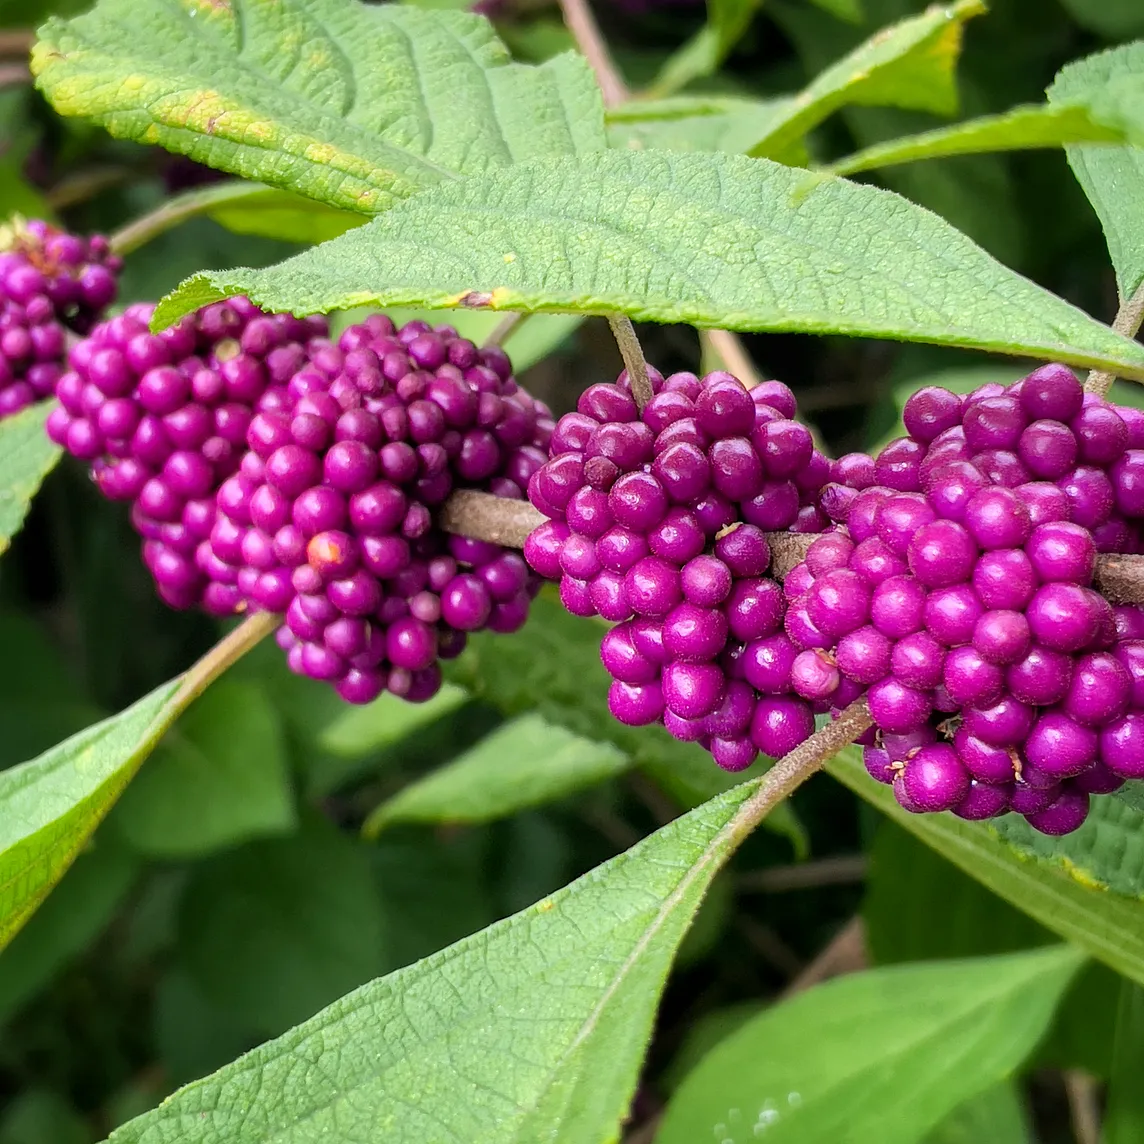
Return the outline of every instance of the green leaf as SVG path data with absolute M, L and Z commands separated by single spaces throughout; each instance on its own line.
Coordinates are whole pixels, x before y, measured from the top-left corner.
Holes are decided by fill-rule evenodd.
M 309 244 L 321 242 L 333 238 L 363 223 L 362 215 L 332 208 L 318 202 L 272 188 L 254 185 L 245 196 L 221 204 L 206 212 L 211 219 L 235 233 L 255 235 L 288 241 Z
M 277 1034 L 385 969 L 383 922 L 367 849 L 317 818 L 295 837 L 253 842 L 207 861 L 195 870 L 181 905 L 179 946 L 184 967 L 207 999 L 262 1034 Z
M 890 820 L 883 820 L 877 830 L 862 910 L 869 949 L 878 964 L 997 954 L 1051 944 L 1055 939 L 1051 933 Z M 1081 1068 L 1096 1076 L 1107 1076 L 1119 977 L 1104 965 L 1092 962 L 1085 967 L 1058 1008 L 1052 1032 L 1040 1046 L 1034 1063 L 1036 1067 Z
M 737 811 L 754 786 L 745 784 L 664 827 L 640 844 L 530 908 L 442 952 L 356 991 L 306 1023 L 165 1101 L 162 1106 L 113 1132 L 112 1144 L 181 1139 L 247 1144 L 273 1139 L 282 1144 L 383 1137 L 388 1144 L 456 1141 L 465 1144 L 524 1144 L 557 1139 L 563 1144 L 596 1144 L 616 1138 L 634 1088 L 657 1003 L 673 954 L 711 879 L 733 850 Z
M 138 872 L 137 861 L 123 848 L 102 839 L 77 860 L 56 891 L 0 954 L 0 1025 L 49 982 L 59 969 L 87 947 L 105 928 L 111 917 L 135 882 Z
M 1144 813 L 1120 799 L 1094 796 L 1088 818 L 1080 829 L 1066 836 L 1052 839 L 1036 831 L 1019 815 L 1007 815 L 992 824 L 997 834 L 1020 855 L 1030 857 L 1041 863 L 1057 866 L 1082 885 L 1144 900 Z
M 834 758 L 826 768 L 836 778 L 971 876 L 1057 934 L 1083 948 L 1094 957 L 1136 981 L 1144 982 L 1144 902 L 1086 887 L 1060 869 L 1024 859 L 983 824 L 965 822 L 950 815 L 912 815 L 898 807 L 889 788 L 870 779 L 856 750 L 848 749 Z
M 654 777 L 672 795 L 687 805 L 695 805 L 731 787 L 738 780 L 713 765 L 710 755 L 696 744 L 679 742 L 659 726 L 634 728 L 619 723 L 610 713 L 606 700 L 611 680 L 599 659 L 599 643 L 605 628 L 570 615 L 547 591 L 534 600 L 526 626 L 510 636 L 479 633 L 471 636 L 465 654 L 445 666 L 448 677 L 510 716 L 534 713 L 589 740 L 612 743 Z
M 247 682 L 221 680 L 194 705 L 165 738 L 150 763 L 126 791 L 115 814 L 116 825 L 134 849 L 151 857 L 172 858 L 201 855 L 258 836 L 289 832 L 296 822 L 283 734 L 277 714 L 259 688 Z
M 178 711 L 173 699 L 179 686 L 173 682 L 163 685 L 120 714 L 78 733 L 39 757 L 0 773 L 0 949 L 9 941 L 61 877 L 161 735 L 163 727 Z
M 1098 33 L 1110 39 L 1122 39 L 1144 33 L 1144 13 L 1137 0 L 1061 0 L 1062 5 L 1082 27 Z
M 534 714 L 521 716 L 501 727 L 450 764 L 437 769 L 374 810 L 362 829 L 366 837 L 374 837 L 388 825 L 400 822 L 451 822 L 482 823 L 505 817 L 517 811 L 556 800 L 621 773 L 631 763 L 628 756 L 610 744 L 584 739 Z
M 784 113 L 750 152 L 755 156 L 778 157 L 835 111 L 849 104 L 900 107 L 947 115 L 957 112 L 958 102 L 954 71 L 961 47 L 964 22 L 987 11 L 982 0 L 959 0 L 947 6 L 933 5 L 923 13 L 884 28 L 821 73 L 784 109 Z
M 763 0 L 707 0 L 708 21 L 697 34 L 669 57 L 649 92 L 656 97 L 667 95 L 678 90 L 693 80 L 710 75 L 716 70 L 748 28 Z
M 229 0 L 101 0 L 93 11 L 70 21 L 49 20 L 33 52 L 32 67 L 39 86 L 60 113 L 92 118 L 115 136 L 158 145 L 229 172 L 302 194 L 337 208 L 371 214 L 442 180 L 540 156 L 580 153 L 604 147 L 602 105 L 589 66 L 571 53 L 535 68 L 512 63 L 486 20 L 463 13 L 422 11 L 397 5 L 370 6 L 338 0 Z
M 670 97 L 660 100 L 633 100 L 608 111 L 609 138 L 613 147 L 643 149 L 651 148 L 684 151 L 747 153 L 788 115 L 795 97 L 764 99 L 703 95 Z M 796 148 L 782 157 L 794 165 L 805 165 L 805 148 Z
M 12 538 L 22 525 L 31 503 L 43 480 L 59 460 L 62 451 L 45 436 L 44 425 L 52 407 L 51 402 L 31 406 L 10 417 L 0 420 L 0 555 L 8 549 Z
M 413 704 L 387 693 L 368 705 L 352 707 L 340 702 L 331 719 L 316 730 L 316 743 L 323 749 L 342 758 L 359 758 L 404 739 L 417 730 L 458 709 L 469 697 L 459 688 L 446 684 L 434 697 L 425 703 Z
M 829 165 L 828 170 L 833 174 L 847 176 L 868 170 L 923 160 L 957 155 L 1057 147 L 1069 144 L 1093 142 L 1124 143 L 1129 137 L 1126 132 L 1100 122 L 1085 108 L 1077 106 L 1051 106 L 1029 105 L 1014 108 L 1004 114 L 975 118 L 952 126 L 877 144 Z M 1144 141 L 1144 131 L 1131 130 L 1135 125 L 1129 124 L 1134 141 Z
M 1027 1115 L 1016 1084 L 1009 1080 L 983 1092 L 959 1107 L 925 1138 L 925 1144 L 982 1144 L 987 1141 L 991 1144 L 1034 1144 Z
M 642 152 L 610 152 L 585 158 L 522 165 L 430 190 L 367 225 L 266 270 L 214 272 L 190 279 L 158 307 L 159 326 L 213 299 L 241 292 L 271 309 L 310 313 L 360 305 L 487 306 L 494 309 L 624 312 L 636 319 L 748 330 L 832 332 L 966 346 L 1101 367 L 1144 380 L 1144 349 L 1002 266 L 943 221 L 889 192 L 832 178 L 824 182 L 777 164 L 735 156 Z
M 1065 148 L 1069 163 L 1101 221 L 1114 266 L 1121 296 L 1128 299 L 1144 280 L 1144 149 L 1129 146 L 1121 147 L 1075 145 Z M 1050 104 L 1067 104 L 1101 99 L 1101 93 L 1111 91 L 1109 98 L 1121 97 L 1129 86 L 1135 88 L 1138 109 L 1144 100 L 1140 77 L 1144 71 L 1144 41 L 1121 46 L 1075 62 L 1063 68 L 1047 91 Z
M 798 95 L 758 100 L 709 95 L 632 101 L 608 112 L 609 131 L 613 146 L 650 147 L 679 150 L 746 152 L 796 165 L 806 165 L 805 136 L 840 108 L 853 104 L 884 105 L 951 114 L 958 108 L 954 69 L 959 54 L 963 23 L 985 10 L 980 0 L 964 0 L 947 7 L 933 6 L 924 13 L 883 29 L 825 70 Z M 706 28 L 693 43 L 705 37 Z
M 945 958 L 970 957 L 1012 952 L 1051 943 L 1054 939 L 1050 932 L 969 876 L 892 821 L 881 822 L 871 853 L 866 895 L 862 908 L 870 953 L 877 965 Z
M 1130 1144 L 1140 1140 L 1144 1127 L 1144 1092 L 1139 1083 L 1141 1069 L 1144 1065 L 1144 989 L 1137 983 L 1124 981 L 1122 985 L 1114 1041 L 1113 1067 L 1108 1090 L 1108 1105 L 1104 1122 L 1103 1144 Z
M 833 980 L 778 1005 L 749 1022 L 705 1057 L 669 1102 L 656 1144 L 691 1144 L 712 1138 L 725 1144 L 751 1144 L 762 1136 L 771 1144 L 913 1144 L 959 1105 L 1003 1080 L 1020 1065 L 1049 1025 L 1055 1006 L 1084 957 L 1066 946 L 1031 953 L 878 969 Z
M 841 20 L 852 23 L 857 23 L 861 21 L 864 13 L 861 0 L 810 0 L 820 8 Z

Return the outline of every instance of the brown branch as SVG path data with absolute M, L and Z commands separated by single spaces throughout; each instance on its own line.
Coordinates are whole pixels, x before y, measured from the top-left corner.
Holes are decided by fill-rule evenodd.
M 747 872 L 738 877 L 737 886 L 740 891 L 772 893 L 858 883 L 865 879 L 868 867 L 868 859 L 863 855 L 844 855 L 809 862 L 766 868 Z
M 565 24 L 594 72 L 603 97 L 605 107 L 612 108 L 626 101 L 630 97 L 630 92 L 617 67 L 588 4 L 587 0 L 561 0 L 561 9 Z
M 0 88 L 24 85 L 31 82 L 31 74 L 27 63 L 0 63 Z
M 510 499 L 472 490 L 458 490 L 452 494 L 442 507 L 438 523 L 444 531 L 474 539 L 519 549 L 532 531 L 547 519 L 526 501 Z
M 1100 592 L 1114 605 L 1127 604 L 1144 604 L 1144 556 L 1110 554 L 1098 556 L 1096 568 L 1095 583 Z
M 783 998 L 799 993 L 830 978 L 862 970 L 867 966 L 867 949 L 864 923 L 860 915 L 855 915 L 815 959 L 790 985 L 783 993 Z
M 526 501 L 509 499 L 473 490 L 457 490 L 443 505 L 439 519 L 440 526 L 447 532 L 514 548 L 522 548 L 529 534 L 548 519 Z M 1144 604 L 1144 555 L 1102 555 L 1097 558 L 1095 584 L 1099 591 L 1113 604 Z M 803 533 L 768 533 L 767 538 L 772 554 L 771 572 L 777 580 L 783 580 L 805 559 L 807 551 L 820 535 Z
M 8 57 L 29 56 L 35 40 L 35 33 L 29 30 L 6 30 L 0 32 L 0 56 Z
M 1129 338 L 1134 338 L 1144 321 L 1144 284 L 1141 284 L 1130 298 L 1123 300 L 1111 327 L 1117 333 Z M 1110 371 L 1094 370 L 1089 373 L 1085 383 L 1086 390 L 1105 397 L 1117 376 Z
M 1070 1109 L 1070 1119 L 1077 1144 L 1100 1144 L 1101 1132 L 1101 1121 L 1098 1084 L 1092 1076 L 1078 1069 L 1063 1070 L 1063 1082 Z

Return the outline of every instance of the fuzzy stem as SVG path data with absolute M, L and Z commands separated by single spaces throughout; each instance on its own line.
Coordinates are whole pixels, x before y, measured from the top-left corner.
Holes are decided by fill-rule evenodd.
M 207 212 L 216 207 L 266 193 L 265 185 L 238 180 L 191 191 L 168 200 L 160 206 L 114 233 L 109 240 L 112 251 L 120 255 L 130 254 L 150 241 L 188 219 Z
M 641 411 L 652 398 L 653 393 L 642 348 L 630 319 L 622 314 L 609 315 L 608 320 L 624 361 L 636 405 Z
M 855 701 L 836 718 L 774 764 L 763 780 L 759 788 L 743 805 L 728 825 L 732 835 L 737 841 L 749 834 L 773 809 L 845 747 L 853 743 L 874 724 L 865 697 Z
M 586 0 L 561 0 L 561 9 L 566 26 L 595 73 L 606 108 L 613 108 L 629 99 L 630 92 L 613 59 L 593 14 Z
M 1123 300 L 1111 327 L 1116 332 L 1128 338 L 1134 338 L 1144 321 L 1144 284 L 1142 284 L 1130 298 Z M 1086 390 L 1105 397 L 1117 376 L 1110 371 L 1094 370 L 1088 374 L 1085 385 Z

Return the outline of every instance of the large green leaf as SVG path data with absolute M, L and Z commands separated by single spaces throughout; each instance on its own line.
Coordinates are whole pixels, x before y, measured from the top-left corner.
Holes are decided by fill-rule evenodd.
M 261 1034 L 278 1034 L 386 969 L 383 919 L 367 849 L 324 821 L 314 820 L 294 837 L 254 841 L 198 866 L 185 892 L 180 913 L 180 955 L 195 984 L 210 1001 Z
M 1085 886 L 1058 867 L 1023 858 L 984 824 L 965 822 L 951 815 L 914 815 L 900 809 L 889 788 L 870 779 L 856 750 L 846 749 L 826 766 L 830 773 L 951 862 L 1057 934 L 1077 944 L 1099 960 L 1136 981 L 1144 982 L 1144 901 Z
M 0 948 L 7 943 L 64 873 L 162 733 L 163 726 L 174 717 L 172 700 L 179 686 L 174 681 L 160 687 L 123 712 L 71 737 L 37 758 L 0 773 Z
M 60 458 L 61 450 L 48 439 L 43 427 L 51 408 L 50 403 L 31 406 L 12 416 L 0 420 L 0 555 L 7 550 L 13 536 L 21 526 L 31 503 L 43 480 Z
M 992 826 L 1000 836 L 1021 855 L 1058 867 L 1083 885 L 1144 900 L 1144 813 L 1122 799 L 1095 796 L 1091 801 L 1090 814 L 1081 828 L 1063 837 L 1051 838 L 1035 830 L 1019 815 L 1008 815 L 996 821 Z
M 1118 147 L 1075 145 L 1065 149 L 1071 167 L 1100 219 L 1114 266 L 1121 295 L 1126 298 L 1133 295 L 1144 279 L 1144 149 L 1130 146 Z M 1144 107 L 1144 41 L 1120 46 L 1075 62 L 1062 69 L 1048 90 L 1050 104 L 1065 104 L 1097 99 L 1099 109 L 1133 91 L 1136 111 Z
M 1104 1125 L 1103 1144 L 1130 1144 L 1141 1139 L 1144 1132 L 1144 1091 L 1139 1083 L 1141 1069 L 1144 1064 L 1144 989 L 1137 983 L 1123 982 L 1119 1001 L 1114 1043 L 1113 1067 L 1108 1092 L 1108 1104 Z
M 593 1144 L 614 1140 L 634 1089 L 659 994 L 675 951 L 712 878 L 735 845 L 736 813 L 754 786 L 745 784 L 666 826 L 630 850 L 512 918 L 347 996 L 308 1022 L 168 1099 L 162 1106 L 113 1132 L 112 1144 L 185 1141 L 189 1144 L 288 1144 L 383 1139 L 389 1144 L 533 1144 L 540 1140 Z
M 356 230 L 267 270 L 214 272 L 190 279 L 159 306 L 159 325 L 226 294 L 245 293 L 272 309 L 313 312 L 366 304 L 469 305 L 497 309 L 623 312 L 638 319 L 737 329 L 833 332 L 968 346 L 1097 366 L 1144 379 L 1144 349 L 997 263 L 947 223 L 889 192 L 832 178 L 820 183 L 807 173 L 745 156 L 620 152 L 527 164 L 435 188 Z
M 968 1101 L 953 1112 L 925 1138 L 925 1144 L 1000 1144 L 1033 1144 L 1033 1138 L 1025 1109 L 1016 1082 L 1008 1080 Z
M 133 848 L 149 856 L 170 858 L 192 856 L 216 850 L 253 837 L 288 832 L 296 822 L 283 733 L 277 713 L 259 688 L 245 681 L 223 680 L 210 689 L 170 732 L 147 767 L 126 791 L 116 811 L 115 823 Z
M 558 799 L 618 774 L 629 766 L 630 758 L 611 744 L 582 738 L 533 714 L 525 714 L 499 728 L 459 758 L 409 786 L 372 812 L 363 829 L 368 838 L 389 825 L 398 822 L 485 822 Z
M 709 1053 L 672 1098 L 656 1138 L 658 1144 L 692 1144 L 713 1138 L 723 1144 L 751 1144 L 761 1137 L 778 1144 L 912 1144 L 966 1100 L 998 1084 L 1020 1065 L 1049 1025 L 1055 1006 L 1084 957 L 1068 946 L 1030 953 L 879 969 L 836 979 L 795 997 L 754 1018 Z
M 541 156 L 580 153 L 604 146 L 602 104 L 587 63 L 570 53 L 536 68 L 513 64 L 486 20 L 464 13 L 423 11 L 397 5 L 372 6 L 341 0 L 102 0 L 92 12 L 69 21 L 49 20 L 33 52 L 32 65 L 38 84 L 59 112 L 94 119 L 114 135 L 160 146 L 213 166 L 357 212 L 374 213 L 423 188 L 455 176 Z
M 1052 944 L 1054 935 L 890 820 L 883 820 L 878 827 L 862 910 L 870 953 L 877 964 L 991 955 Z M 1039 1067 L 1082 1068 L 1094 1076 L 1108 1076 L 1119 977 L 1105 965 L 1091 961 L 1076 980 L 1058 1010 L 1051 1035 L 1041 1045 L 1035 1062 Z

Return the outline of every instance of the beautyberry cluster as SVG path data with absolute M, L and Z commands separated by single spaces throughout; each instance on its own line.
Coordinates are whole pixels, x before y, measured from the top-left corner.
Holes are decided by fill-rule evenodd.
M 1066 834 L 1084 822 L 1090 793 L 1106 793 L 1144 772 L 1144 611 L 1114 608 L 1091 587 L 1098 551 L 1137 552 L 1144 509 L 1144 416 L 1085 393 L 1075 376 L 1063 366 L 1049 364 L 1009 388 L 987 385 L 964 398 L 936 387 L 912 395 L 903 414 L 909 435 L 888 445 L 875 460 L 854 455 L 838 460 L 822 502 L 847 529 L 818 540 L 785 583 L 791 602 L 786 629 L 806 661 L 816 660 L 822 683 L 794 680 L 803 696 L 848 683 L 865 687 L 877 734 L 864 755 L 870 775 L 892 786 L 901 806 L 916 813 L 949 810 L 967 819 L 985 819 L 1014 809 L 1045 834 Z
M 121 260 L 110 254 L 106 239 L 98 236 L 87 239 L 68 234 L 38 220 L 19 221 L 0 232 L 0 420 L 40 400 L 51 396 L 64 368 L 67 330 L 85 332 L 115 296 Z
M 594 384 L 581 395 L 577 411 L 560 418 L 552 438 L 550 457 L 529 486 L 530 501 L 550 520 L 530 534 L 524 556 L 540 575 L 559 580 L 562 603 L 577 616 L 599 615 L 617 624 L 602 641 L 602 660 L 614 679 L 608 703 L 617 719 L 633 726 L 661 721 L 676 739 L 701 742 L 724 769 L 741 770 L 760 752 L 782 755 L 812 733 L 815 705 L 792 693 L 793 658 L 778 648 L 785 610 L 781 587 L 765 574 L 772 559 L 765 533 L 772 530 L 820 531 L 828 522 L 817 506 L 819 491 L 831 472 L 829 462 L 815 450 L 809 431 L 793 419 L 797 408 L 792 392 L 779 382 L 766 382 L 749 391 L 729 373 L 662 375 L 650 370 L 653 396 L 640 412 L 625 371 L 615 384 Z
M 523 625 L 536 584 L 519 554 L 479 541 L 444 535 L 432 516 L 455 488 L 479 488 L 503 497 L 522 499 L 531 475 L 543 464 L 552 427 L 548 409 L 515 385 L 508 357 L 498 348 L 479 349 L 450 327 L 411 322 L 399 329 L 379 314 L 344 331 L 336 343 L 314 338 L 306 347 L 306 362 L 293 373 L 272 405 L 263 402 L 244 433 L 250 450 L 218 493 L 216 519 L 198 565 L 212 580 L 256 608 L 286 613 L 279 640 L 295 673 L 329 681 L 348 702 L 366 703 L 385 690 L 414 701 L 428 699 L 440 686 L 438 659 L 459 655 L 468 633 L 485 628 L 508 633 Z
M 224 480 L 237 471 L 246 448 L 247 432 L 257 412 L 279 409 L 287 403 L 285 385 L 306 362 L 308 342 L 327 328 L 324 319 L 265 314 L 245 298 L 236 298 L 206 307 L 156 335 L 148 330 L 154 306 L 138 304 L 97 327 L 68 353 L 69 369 L 55 385 L 59 403 L 46 422 L 49 436 L 77 458 L 89 462 L 97 485 L 109 499 L 132 502 L 132 523 L 144 539 L 143 554 L 161 597 L 174 608 L 202 607 L 216 615 L 231 615 L 243 601 L 235 585 L 213 578 L 202 547 L 215 526 L 217 493 Z

